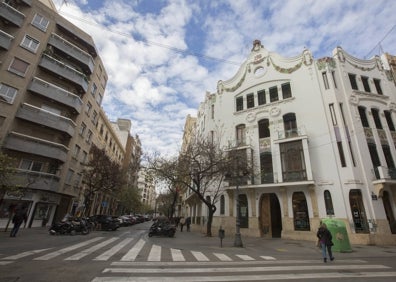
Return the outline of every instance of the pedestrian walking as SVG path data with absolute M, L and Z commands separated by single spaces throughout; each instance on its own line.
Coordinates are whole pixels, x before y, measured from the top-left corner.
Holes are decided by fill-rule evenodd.
M 326 251 L 327 251 L 330 261 L 333 261 L 334 259 L 332 252 L 332 246 L 334 245 L 332 241 L 332 236 L 331 232 L 327 229 L 327 227 L 325 223 L 321 223 L 321 225 L 318 230 L 317 233 L 317 237 L 319 241 L 322 251 L 323 260 L 326 264 L 327 260 L 327 258 Z
M 180 231 L 183 232 L 183 228 L 185 224 L 185 218 L 182 216 L 180 219 L 179 224 L 180 222 Z
M 185 221 L 186 226 L 187 230 L 188 233 L 190 230 L 191 221 L 191 217 L 187 217 Z
M 14 225 L 11 231 L 10 236 L 11 237 L 16 237 L 16 233 L 17 234 L 22 223 L 27 221 L 27 207 L 26 205 L 20 206 L 22 205 L 18 205 L 15 210 L 15 213 L 12 219 L 12 221 Z

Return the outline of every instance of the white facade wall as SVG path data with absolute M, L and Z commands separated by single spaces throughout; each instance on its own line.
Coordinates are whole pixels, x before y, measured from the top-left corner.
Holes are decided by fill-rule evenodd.
M 255 41 L 252 51 L 235 76 L 228 80 L 218 82 L 217 93 L 207 93 L 198 111 L 196 133 L 201 137 L 212 138 L 226 148 L 246 147 L 252 149 L 254 172 L 254 181 L 245 185 L 241 185 L 239 193 L 246 195 L 248 206 L 248 226 L 241 229 L 242 234 L 261 236 L 274 237 L 276 227 L 281 229 L 280 237 L 288 238 L 314 240 L 317 228 L 321 219 L 332 217 L 343 221 L 351 242 L 373 244 L 396 243 L 395 235 L 392 235 L 382 197 L 385 190 L 390 197 L 391 212 L 395 215 L 396 182 L 387 175 L 387 163 L 380 144 L 384 144 L 384 133 L 394 161 L 396 164 L 395 136 L 389 129 L 384 114 L 385 110 L 390 111 L 395 122 L 396 89 L 377 57 L 369 60 L 359 60 L 349 55 L 340 48 L 334 49 L 333 56 L 314 60 L 309 50 L 304 50 L 302 54 L 293 58 L 286 58 L 266 50 L 259 41 Z M 281 146 L 292 141 L 301 142 L 306 177 L 292 181 L 284 179 L 281 157 Z M 234 233 L 236 204 L 235 197 L 235 187 L 225 187 L 225 213 L 221 214 L 218 205 L 213 226 L 215 231 L 220 225 L 229 233 Z M 369 138 L 371 142 L 375 141 L 382 169 L 385 173 L 383 177 L 376 177 L 368 148 L 366 134 L 359 115 L 358 106 L 367 107 L 367 116 L 373 137 Z M 307 230 L 296 229 L 296 210 L 292 195 L 296 192 L 302 192 L 306 199 L 309 221 L 309 226 Z M 273 179 L 270 183 L 262 183 L 260 175 L 260 141 L 272 155 Z M 351 191 L 360 191 L 359 204 L 359 218 L 363 218 L 366 229 L 362 231 L 353 217 Z M 283 118 L 287 113 L 295 113 L 298 134 L 286 136 Z M 259 140 L 258 120 L 269 119 L 270 138 L 265 139 L 268 145 L 263 144 L 263 139 Z M 236 144 L 236 126 L 245 124 L 246 144 Z M 377 132 L 370 109 L 378 108 L 383 129 Z M 326 210 L 324 195 L 326 190 L 330 192 L 334 211 L 334 216 Z M 290 83 L 292 96 L 283 100 L 281 84 Z M 269 89 L 275 85 L 278 89 L 279 101 L 270 102 Z M 356 74 L 359 90 L 353 90 L 347 73 Z M 258 106 L 258 90 L 266 90 L 266 103 Z M 364 91 L 361 76 L 368 77 L 371 92 Z M 254 93 L 254 107 L 247 108 L 247 95 Z M 243 97 L 243 110 L 236 110 L 236 101 L 237 97 Z M 279 201 L 280 219 L 274 217 L 276 202 L 273 196 Z M 379 80 L 383 94 L 378 94 L 373 79 Z M 343 160 L 342 162 L 338 145 L 342 144 Z M 200 216 L 204 218 L 208 212 L 203 208 Z M 328 85 L 325 85 L 323 75 L 326 71 Z M 330 104 L 333 104 L 333 114 L 330 113 Z M 270 200 L 271 204 L 265 201 L 266 195 Z

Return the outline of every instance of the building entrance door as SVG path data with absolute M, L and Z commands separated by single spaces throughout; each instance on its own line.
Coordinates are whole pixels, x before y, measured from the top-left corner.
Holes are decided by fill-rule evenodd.
M 260 222 L 259 223 L 261 236 L 265 237 L 280 238 L 282 229 L 282 220 L 280 206 L 278 198 L 275 193 L 270 193 L 268 194 L 262 194 L 260 201 L 260 213 L 259 218 Z

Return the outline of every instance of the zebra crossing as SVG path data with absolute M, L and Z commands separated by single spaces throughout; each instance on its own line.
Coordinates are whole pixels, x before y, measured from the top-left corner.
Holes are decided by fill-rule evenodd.
M 211 253 L 192 250 L 183 250 L 172 248 L 167 248 L 154 244 L 148 242 L 142 238 L 126 237 L 128 238 L 112 237 L 108 238 L 98 236 L 63 248 L 57 249 L 52 248 L 27 251 L 17 254 L 0 258 L 0 265 L 4 265 L 12 263 L 22 259 L 31 259 L 35 261 L 47 261 L 55 259 L 59 259 L 67 261 L 79 261 L 85 259 L 89 259 L 95 261 L 103 261 L 114 260 L 122 262 L 134 262 L 138 261 L 157 262 L 165 261 L 180 262 L 184 262 L 189 261 L 198 262 L 221 261 L 225 262 L 238 261 L 253 261 L 257 260 L 264 261 L 270 261 L 276 259 L 270 256 L 260 256 L 254 257 L 244 254 L 228 254 L 215 252 Z
M 267 281 L 288 280 L 288 279 L 305 281 L 309 279 L 315 279 L 311 281 L 329 280 L 334 278 L 347 279 L 359 278 L 357 279 L 381 278 L 381 281 L 392 281 L 396 276 L 396 272 L 390 267 L 382 265 L 370 264 L 363 260 L 352 259 L 348 260 L 341 260 L 337 263 L 325 264 L 319 260 L 283 260 L 261 261 L 228 261 L 206 262 L 202 261 L 198 262 L 143 262 L 139 263 L 127 262 L 114 262 L 102 271 L 102 275 L 94 278 L 91 282 L 162 282 L 181 281 L 185 282 L 208 281 Z

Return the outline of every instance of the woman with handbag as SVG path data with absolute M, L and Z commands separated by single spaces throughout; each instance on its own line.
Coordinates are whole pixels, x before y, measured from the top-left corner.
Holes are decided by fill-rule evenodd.
M 326 264 L 327 260 L 326 249 L 329 256 L 330 261 L 333 261 L 334 259 L 332 252 L 332 246 L 334 245 L 332 241 L 332 236 L 331 232 L 327 229 L 327 227 L 325 223 L 321 223 L 321 225 L 318 230 L 317 232 L 317 236 L 319 240 L 321 246 L 323 258 L 323 260 Z

